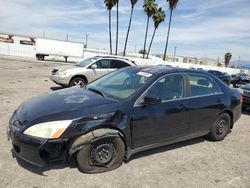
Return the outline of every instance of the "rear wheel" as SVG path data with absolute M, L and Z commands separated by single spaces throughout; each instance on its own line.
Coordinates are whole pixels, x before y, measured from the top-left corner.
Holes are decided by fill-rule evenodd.
M 209 139 L 213 141 L 219 141 L 223 140 L 228 133 L 229 133 L 230 129 L 231 120 L 230 116 L 226 113 L 223 113 L 218 117 L 213 125 L 211 130 L 208 136 Z
M 76 160 L 80 171 L 84 172 L 85 173 L 99 173 L 109 171 L 118 168 L 122 164 L 125 152 L 125 147 L 123 141 L 118 137 L 113 137 L 111 138 L 104 138 L 96 141 L 92 143 L 88 144 L 79 151 L 76 156 Z
M 77 78 L 73 78 L 70 82 L 69 85 L 70 87 L 77 86 L 83 87 L 87 84 L 85 80 L 84 79 L 80 77 L 75 77 Z

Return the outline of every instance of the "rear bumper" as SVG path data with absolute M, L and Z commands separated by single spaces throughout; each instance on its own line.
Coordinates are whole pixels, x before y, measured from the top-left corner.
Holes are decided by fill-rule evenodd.
M 243 95 L 243 102 L 242 106 L 247 107 L 249 107 L 250 105 L 250 97 L 246 96 Z
M 67 76 L 65 77 L 57 75 L 54 75 L 50 74 L 49 76 L 50 80 L 51 80 L 57 84 L 60 85 L 64 86 L 68 86 L 70 81 L 70 77 Z
M 8 131 L 8 136 L 11 140 L 13 148 L 13 150 L 16 156 L 36 166 L 42 167 L 52 162 L 59 161 L 65 161 L 67 158 L 67 153 L 68 141 L 66 140 L 60 139 L 52 140 L 44 139 L 40 139 L 28 136 L 18 132 L 14 126 L 10 124 Z

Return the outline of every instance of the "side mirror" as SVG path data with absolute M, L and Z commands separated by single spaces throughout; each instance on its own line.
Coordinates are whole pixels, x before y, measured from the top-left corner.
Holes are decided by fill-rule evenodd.
M 92 69 L 96 69 L 97 67 L 97 65 L 96 64 L 92 64 L 91 67 Z
M 143 104 L 157 105 L 161 103 L 161 99 L 159 98 L 158 98 L 151 96 L 145 96 L 144 99 Z

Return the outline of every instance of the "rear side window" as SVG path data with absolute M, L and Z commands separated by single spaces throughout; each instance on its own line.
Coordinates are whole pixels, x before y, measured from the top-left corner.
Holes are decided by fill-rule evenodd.
M 116 60 L 111 60 L 111 64 L 110 65 L 111 67 L 109 68 L 113 68 L 117 69 L 125 67 L 130 66 L 130 65 L 122 61 Z
M 212 95 L 222 93 L 221 89 L 215 82 L 212 78 L 206 75 L 198 74 L 188 74 L 189 78 L 189 82 L 191 91 L 191 96 L 197 96 Z

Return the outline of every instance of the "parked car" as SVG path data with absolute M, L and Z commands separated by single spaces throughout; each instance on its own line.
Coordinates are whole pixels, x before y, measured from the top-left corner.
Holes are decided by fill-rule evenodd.
M 226 74 L 216 70 L 208 70 L 209 73 L 214 75 L 224 82 L 225 84 L 230 85 L 231 81 L 231 76 L 226 73 Z
M 239 87 L 241 84 L 243 79 L 242 76 L 241 76 L 237 74 L 235 75 L 231 75 L 231 83 L 233 86 L 234 87 Z
M 12 143 L 14 151 L 17 156 L 37 166 L 43 166 L 54 161 L 75 161 L 82 172 L 91 173 L 105 172 L 119 167 L 124 159 L 128 160 L 134 153 L 161 146 L 206 135 L 210 140 L 217 141 L 223 140 L 233 127 L 235 122 L 241 117 L 241 95 L 239 91 L 228 87 L 216 77 L 204 71 L 198 71 L 174 68 L 163 66 L 147 67 L 131 66 L 113 72 L 100 78 L 83 88 L 79 87 L 68 88 L 52 92 L 35 97 L 26 101 L 15 111 L 10 119 L 7 131 Z
M 242 109 L 245 110 L 249 107 L 250 107 L 250 84 L 246 84 L 248 85 L 245 85 L 241 87 L 242 91 L 243 100 Z
M 247 74 L 243 73 L 239 73 L 235 75 L 231 75 L 231 85 L 232 83 L 234 87 L 239 87 L 240 85 L 244 85 L 250 83 L 250 76 Z
M 64 66 L 58 67 L 53 69 L 50 74 L 50 79 L 57 84 L 66 87 L 70 86 L 69 87 L 77 85 L 84 86 L 90 82 L 100 77 L 117 69 L 122 68 L 128 66 L 135 66 L 135 63 L 125 58 L 123 58 L 112 56 L 96 56 L 94 57 L 85 59 L 82 61 L 74 65 Z

